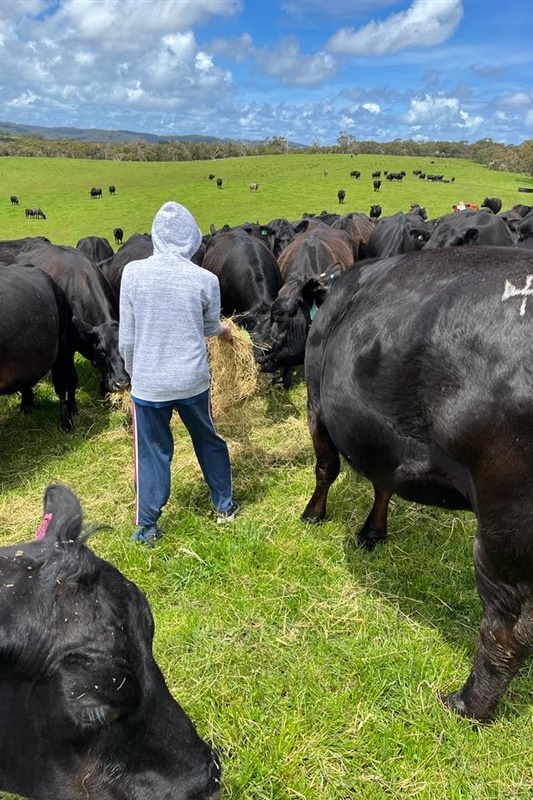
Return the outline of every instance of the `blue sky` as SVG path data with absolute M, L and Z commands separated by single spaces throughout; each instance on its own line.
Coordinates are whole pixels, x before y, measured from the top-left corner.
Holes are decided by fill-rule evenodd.
M 228 138 L 257 140 L 278 135 L 303 144 L 334 144 L 342 131 L 358 139 L 477 140 L 486 137 L 514 145 L 533 137 L 533 3 L 529 0 L 507 3 L 498 0 L 0 0 L 0 120 L 37 125 L 120 129 L 161 134 L 204 134 Z

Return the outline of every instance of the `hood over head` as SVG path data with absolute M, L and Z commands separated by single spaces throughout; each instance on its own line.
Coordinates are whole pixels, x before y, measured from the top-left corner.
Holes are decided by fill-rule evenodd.
M 182 257 L 189 259 L 196 253 L 202 242 L 202 234 L 193 216 L 188 209 L 176 202 L 170 201 L 164 204 L 155 215 L 152 227 L 152 239 L 154 254 L 166 254 L 173 253 Z

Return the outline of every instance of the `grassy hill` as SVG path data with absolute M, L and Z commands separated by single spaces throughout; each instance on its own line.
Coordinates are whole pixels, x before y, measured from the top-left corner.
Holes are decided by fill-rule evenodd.
M 47 380 L 38 386 L 34 414 L 21 416 L 17 397 L 0 397 L 0 544 L 32 538 L 41 518 L 45 484 L 58 479 L 73 488 L 81 498 L 86 521 L 110 525 L 91 540 L 91 546 L 135 581 L 148 596 L 156 621 L 155 652 L 171 691 L 221 755 L 226 800 L 414 800 L 530 800 L 533 790 L 533 751 L 530 740 L 533 717 L 533 665 L 530 661 L 507 695 L 493 724 L 476 728 L 442 708 L 438 693 L 455 689 L 465 680 L 472 662 L 480 617 L 472 564 L 473 514 L 446 512 L 394 499 L 389 520 L 390 542 L 368 555 L 351 542 L 371 508 L 371 485 L 344 466 L 330 493 L 328 521 L 319 526 L 303 526 L 298 519 L 314 487 L 314 458 L 306 421 L 306 395 L 301 370 L 289 393 L 269 386 L 233 416 L 216 422 L 228 440 L 234 469 L 234 487 L 244 509 L 234 524 L 221 530 L 213 521 L 208 494 L 184 430 L 176 420 L 172 496 L 161 520 L 166 536 L 152 552 L 130 542 L 134 509 L 132 442 L 126 409 L 109 405 L 98 393 L 99 377 L 89 363 L 78 358 L 79 384 L 76 430 L 70 436 L 59 431 L 57 401 Z M 504 209 L 528 197 L 516 189 L 533 184 L 523 176 L 493 172 L 470 162 L 383 157 L 290 155 L 217 161 L 161 164 L 8 158 L 1 160 L 0 236 L 5 239 L 44 234 L 57 244 L 73 244 L 87 234 L 112 237 L 112 228 L 120 224 L 127 235 L 150 230 L 154 212 L 167 199 L 179 200 L 194 212 L 202 228 L 285 216 L 293 220 L 305 212 L 365 210 L 378 201 L 386 215 L 420 202 L 434 218 L 460 200 L 479 202 L 487 195 L 502 197 Z M 384 182 L 379 193 L 372 192 L 371 170 L 406 170 L 403 184 Z M 427 184 L 411 174 L 417 168 L 456 177 L 453 184 Z M 37 204 L 45 210 L 47 220 L 25 220 L 24 208 Z M 89 198 L 91 185 L 105 189 L 101 200 Z M 220 190 L 207 177 L 212 170 L 224 180 Z M 337 203 L 338 188 L 347 190 L 344 207 Z M 359 182 L 348 176 L 353 168 L 363 172 Z M 20 207 L 9 204 L 12 192 L 20 197 Z M 261 184 L 258 193 L 248 191 L 251 181 Z M 115 197 L 107 193 L 109 183 L 118 187 Z

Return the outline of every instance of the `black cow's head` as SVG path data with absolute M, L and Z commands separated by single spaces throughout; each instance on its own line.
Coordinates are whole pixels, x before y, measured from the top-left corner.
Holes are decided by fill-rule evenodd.
M 77 349 L 86 358 L 100 371 L 102 378 L 102 389 L 104 393 L 122 391 L 128 388 L 130 384 L 130 380 L 125 370 L 124 362 L 119 352 L 118 343 L 118 321 L 112 320 L 97 326 L 93 326 L 73 316 L 73 323 L 75 331 Z
M 251 334 L 254 345 L 254 356 L 264 372 L 274 372 L 278 369 L 303 364 L 308 333 L 316 308 L 322 304 L 328 289 L 328 276 L 291 280 L 282 286 L 278 295 L 272 304 L 269 315 L 257 324 Z
M 44 498 L 44 517 L 35 541 L 0 549 L 0 789 L 46 800 L 215 800 L 220 795 L 220 767 L 216 754 L 198 735 L 190 719 L 171 696 L 152 654 L 153 619 L 145 596 L 112 565 L 96 556 L 85 544 L 86 536 L 80 536 L 82 517 L 79 501 L 69 489 L 57 484 L 48 486 Z

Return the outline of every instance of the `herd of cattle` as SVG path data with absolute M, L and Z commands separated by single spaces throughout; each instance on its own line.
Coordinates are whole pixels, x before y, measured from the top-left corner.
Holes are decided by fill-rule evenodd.
M 456 713 L 477 720 L 488 719 L 527 656 L 533 652 L 533 393 L 533 234 L 533 208 L 521 204 L 502 212 L 498 198 L 486 198 L 480 209 L 464 208 L 431 220 L 419 205 L 383 218 L 377 205 L 369 216 L 361 212 L 304 214 L 301 218 L 210 228 L 193 260 L 219 278 L 223 316 L 231 316 L 250 333 L 256 360 L 267 373 L 281 371 L 284 387 L 289 387 L 294 366 L 305 364 L 309 425 L 316 457 L 316 487 L 301 517 L 307 524 L 325 519 L 328 490 L 340 471 L 340 456 L 372 482 L 376 500 L 357 538 L 369 550 L 386 538 L 388 505 L 392 495 L 439 507 L 472 510 L 479 521 L 473 557 L 483 614 L 475 661 L 464 687 L 442 698 Z M 46 490 L 43 527 L 36 543 L 2 549 L 0 596 L 2 615 L 0 702 L 4 718 L 19 722 L 0 727 L 0 787 L 34 796 L 66 800 L 121 797 L 144 800 L 150 797 L 214 800 L 220 793 L 220 767 L 216 754 L 197 735 L 189 719 L 170 696 L 151 654 L 153 624 L 145 599 L 120 573 L 89 551 L 80 535 L 81 513 L 77 499 L 61 486 Z M 34 385 L 50 370 L 60 404 L 60 426 L 70 431 L 76 409 L 74 352 L 79 352 L 99 370 L 104 391 L 124 390 L 130 383 L 118 351 L 118 303 L 123 266 L 152 254 L 151 236 L 135 233 L 115 253 L 106 238 L 85 237 L 73 248 L 40 237 L 0 242 L 0 290 L 4 307 L 0 323 L 0 394 L 21 392 L 23 411 L 32 407 Z M 63 632 L 43 637 L 51 622 Z M 30 749 L 32 766 L 16 755 Z M 66 635 L 70 645 L 61 651 L 59 643 Z M 23 587 L 33 577 L 33 593 Z

